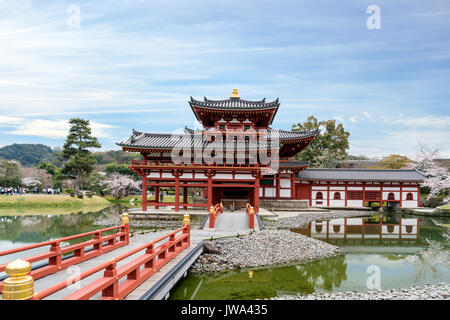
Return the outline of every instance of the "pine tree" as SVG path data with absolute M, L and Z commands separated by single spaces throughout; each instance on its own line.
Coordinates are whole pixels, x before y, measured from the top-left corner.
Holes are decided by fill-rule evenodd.
M 91 129 L 89 125 L 89 121 L 79 118 L 74 118 L 69 120 L 70 128 L 69 132 L 62 150 L 61 155 L 66 161 L 61 171 L 63 173 L 72 178 L 76 178 L 75 188 L 75 192 L 78 196 L 81 188 L 82 176 L 88 176 L 94 170 L 95 159 L 90 150 L 92 148 L 102 148 L 96 137 L 92 136 Z

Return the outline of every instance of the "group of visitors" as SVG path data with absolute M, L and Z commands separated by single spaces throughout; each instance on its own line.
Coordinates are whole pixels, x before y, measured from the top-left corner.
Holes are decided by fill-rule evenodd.
M 34 194 L 40 194 L 41 190 L 37 187 L 32 188 L 14 187 L 0 187 L 0 194 L 3 195 L 11 195 Z M 62 191 L 58 188 L 57 189 L 51 188 L 44 188 L 41 193 L 48 194 L 58 194 Z

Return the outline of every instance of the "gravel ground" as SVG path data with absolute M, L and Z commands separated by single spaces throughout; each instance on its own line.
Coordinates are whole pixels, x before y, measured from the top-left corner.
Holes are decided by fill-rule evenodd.
M 436 285 L 427 285 L 420 287 L 413 286 L 405 289 L 396 289 L 375 291 L 357 292 L 354 291 L 348 292 L 325 294 L 312 294 L 305 296 L 300 295 L 292 296 L 284 296 L 272 298 L 274 300 L 450 300 L 450 284 L 446 283 L 441 283 Z
M 321 258 L 333 256 L 340 253 L 339 248 L 321 241 L 317 240 L 285 230 L 264 230 L 245 236 L 228 239 L 222 239 L 211 242 L 219 249 L 220 254 L 203 253 L 190 269 L 190 273 L 199 274 L 209 272 L 219 272 L 239 268 L 247 268 L 279 265 L 293 263 L 305 262 Z
M 305 226 L 310 222 L 314 220 L 322 220 L 336 218 L 364 216 L 370 216 L 376 212 L 369 211 L 337 210 L 336 211 L 326 212 L 312 212 L 298 213 L 298 215 L 294 217 L 283 218 L 283 213 L 279 211 L 279 217 L 277 221 L 269 221 L 266 219 L 262 219 L 264 229 L 287 229 L 296 228 L 300 227 Z

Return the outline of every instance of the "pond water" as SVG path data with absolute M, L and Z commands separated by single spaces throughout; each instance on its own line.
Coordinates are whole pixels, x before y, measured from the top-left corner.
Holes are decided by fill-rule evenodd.
M 29 209 L 24 215 L 0 216 L 0 251 L 28 245 L 91 231 L 102 228 L 102 226 L 96 225 L 95 222 L 107 217 L 117 217 L 117 225 L 121 225 L 120 218 L 124 208 L 120 206 L 110 206 L 99 211 L 86 213 L 82 212 L 78 212 L 46 215 L 42 214 L 34 215 L 30 214 Z M 23 253 L 18 253 L 5 256 L 0 256 L 0 265 L 13 260 L 16 258 L 23 257 Z M 44 251 L 48 251 L 48 246 L 40 248 L 34 249 L 27 251 L 27 257 Z M 72 244 L 81 242 L 92 238 L 92 236 L 71 240 L 64 244 Z
M 333 219 L 329 221 L 314 221 L 309 226 L 293 230 L 328 242 L 339 246 L 344 254 L 338 256 L 307 263 L 281 267 L 239 271 L 203 276 L 189 275 L 176 286 L 172 292 L 170 299 L 260 299 L 286 295 L 348 291 L 366 291 L 377 287 L 381 289 L 404 288 L 413 285 L 421 286 L 430 283 L 450 282 L 450 246 L 448 229 L 437 224 L 448 223 L 442 219 L 437 219 L 397 216 L 387 217 L 382 222 L 368 219 L 364 220 L 364 230 L 361 222 L 363 218 L 345 219 Z M 378 286 L 376 279 L 380 279 Z

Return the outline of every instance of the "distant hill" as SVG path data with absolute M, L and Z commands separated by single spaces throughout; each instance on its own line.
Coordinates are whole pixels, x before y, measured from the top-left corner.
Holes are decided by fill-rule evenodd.
M 54 155 L 55 151 L 51 147 L 41 144 L 13 144 L 0 148 L 0 158 L 7 160 L 13 160 L 17 161 L 24 166 L 36 166 L 40 162 L 49 158 Z

